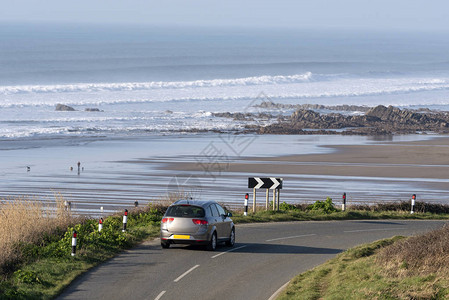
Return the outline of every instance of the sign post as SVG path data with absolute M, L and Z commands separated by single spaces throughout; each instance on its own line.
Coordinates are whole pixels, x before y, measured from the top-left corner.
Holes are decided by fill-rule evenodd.
M 257 212 L 256 211 L 256 190 L 257 189 L 253 188 L 253 205 L 252 210 L 253 208 L 253 213 Z
M 269 206 L 269 189 L 266 189 L 266 200 L 265 209 L 268 210 Z

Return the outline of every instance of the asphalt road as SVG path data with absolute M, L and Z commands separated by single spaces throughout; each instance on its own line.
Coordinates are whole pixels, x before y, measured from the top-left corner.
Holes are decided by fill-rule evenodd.
M 236 245 L 232 248 L 220 245 L 215 252 L 206 251 L 201 248 L 189 246 L 173 246 L 169 249 L 161 249 L 159 240 L 148 241 L 135 248 L 124 253 L 81 276 L 70 285 L 58 299 L 236 299 L 268 299 L 294 276 L 322 263 L 344 250 L 357 245 L 397 235 L 411 235 L 431 230 L 442 226 L 446 221 L 387 221 L 341 221 L 319 222 L 293 222 L 237 225 L 236 230 Z

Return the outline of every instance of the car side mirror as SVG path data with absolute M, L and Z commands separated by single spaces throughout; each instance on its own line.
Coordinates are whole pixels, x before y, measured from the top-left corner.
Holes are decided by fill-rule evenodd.
M 227 215 L 227 217 L 232 217 L 232 213 L 228 212 Z

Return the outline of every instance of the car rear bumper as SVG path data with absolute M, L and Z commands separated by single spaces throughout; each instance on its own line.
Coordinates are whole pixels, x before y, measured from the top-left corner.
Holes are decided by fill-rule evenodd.
M 174 234 L 167 232 L 162 231 L 161 236 L 161 242 L 163 242 L 173 244 L 180 244 L 201 245 L 206 245 L 208 244 L 210 239 L 210 235 L 207 233 L 203 235 L 175 234 Z M 186 235 L 188 236 L 188 238 L 184 237 Z

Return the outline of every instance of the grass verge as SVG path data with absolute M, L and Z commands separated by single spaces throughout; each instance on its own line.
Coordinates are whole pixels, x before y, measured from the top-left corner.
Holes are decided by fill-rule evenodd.
M 20 264 L 16 263 L 13 272 L 4 273 L 0 286 L 0 299 L 52 299 L 61 292 L 63 288 L 79 275 L 96 265 L 109 259 L 125 249 L 130 248 L 147 238 L 159 236 L 159 223 L 164 211 L 163 209 L 149 207 L 143 210 L 132 211 L 128 216 L 127 231 L 122 233 L 122 216 L 109 216 L 104 220 L 102 232 L 98 232 L 98 221 L 90 219 L 84 220 L 80 223 L 73 226 L 69 226 L 66 231 L 61 234 L 49 235 L 42 239 L 40 243 L 30 242 L 24 242 L 16 244 L 16 251 L 21 253 L 22 260 Z M 78 234 L 76 256 L 71 257 L 71 245 L 72 233 L 75 229 Z
M 438 272 L 422 273 L 418 272 L 407 276 L 399 276 L 394 272 L 387 272 L 385 266 L 390 261 L 379 262 L 379 254 L 408 239 L 401 237 L 394 237 L 350 249 L 338 255 L 324 264 L 302 274 L 294 278 L 283 293 L 279 296 L 277 300 L 296 299 L 446 299 L 449 294 L 449 278 L 446 273 L 442 274 Z M 404 263 L 398 270 L 408 268 Z
M 325 213 L 319 210 L 299 211 L 301 210 L 290 210 L 272 211 L 262 211 L 254 213 L 249 213 L 248 216 L 236 215 L 233 216 L 234 223 L 276 222 L 291 221 L 314 221 L 337 220 L 375 219 L 434 219 L 436 220 L 449 219 L 449 214 L 445 213 L 440 214 L 434 213 L 422 213 L 410 214 L 410 212 L 404 211 L 380 211 L 358 210 L 337 211 L 329 213 Z

